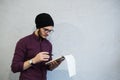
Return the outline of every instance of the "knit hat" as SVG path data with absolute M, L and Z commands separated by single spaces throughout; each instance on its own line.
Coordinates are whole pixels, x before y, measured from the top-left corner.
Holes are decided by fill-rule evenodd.
M 45 13 L 40 13 L 42 14 L 38 14 L 35 19 L 36 28 L 38 29 L 43 27 L 50 26 L 54 26 L 54 22 L 52 18 L 49 14 Z

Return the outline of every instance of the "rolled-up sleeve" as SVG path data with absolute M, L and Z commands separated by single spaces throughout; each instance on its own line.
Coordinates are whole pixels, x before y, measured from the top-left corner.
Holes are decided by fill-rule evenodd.
M 14 54 L 11 66 L 12 73 L 13 71 L 14 73 L 23 71 L 23 68 L 25 56 L 26 49 L 25 46 L 25 42 L 22 40 L 21 40 L 17 42 Z

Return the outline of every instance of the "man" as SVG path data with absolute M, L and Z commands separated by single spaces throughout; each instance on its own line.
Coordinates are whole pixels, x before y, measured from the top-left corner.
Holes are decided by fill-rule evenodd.
M 16 72 L 20 72 L 20 75 L 19 80 L 46 80 L 47 69 L 48 70 L 52 70 L 57 67 L 60 63 L 59 63 L 55 61 L 52 62 L 49 66 L 45 64 L 47 62 L 51 60 L 52 60 L 52 47 L 51 43 L 45 38 L 53 31 L 54 23 L 54 22 L 52 18 L 49 14 L 45 13 L 40 13 L 42 14 L 37 15 L 35 19 L 36 27 L 37 28 L 32 34 L 27 36 L 23 38 L 18 41 L 16 46 L 14 55 L 13 60 L 11 65 L 11 69 L 14 73 Z

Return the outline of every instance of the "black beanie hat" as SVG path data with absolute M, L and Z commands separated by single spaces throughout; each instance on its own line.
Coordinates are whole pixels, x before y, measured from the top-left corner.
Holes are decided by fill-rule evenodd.
M 40 13 L 42 14 L 37 15 L 35 19 L 36 28 L 38 29 L 43 27 L 50 26 L 54 26 L 54 22 L 52 18 L 49 14 L 45 13 Z

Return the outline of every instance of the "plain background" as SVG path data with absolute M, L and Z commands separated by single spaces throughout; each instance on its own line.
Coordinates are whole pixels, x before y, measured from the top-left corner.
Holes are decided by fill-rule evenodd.
M 77 75 L 76 75 L 71 78 L 68 75 L 68 74 L 66 62 L 65 60 L 58 68 L 51 72 L 48 72 L 48 80 L 120 80 L 120 0 L 0 0 L 0 80 L 18 80 L 19 73 L 13 74 L 11 71 L 10 67 L 16 43 L 19 39 L 23 37 L 32 33 L 35 29 L 35 25 L 34 21 L 35 17 L 37 14 L 45 12 L 50 14 L 53 18 L 55 23 L 55 26 L 54 31 L 48 39 L 52 42 L 53 46 L 53 50 L 54 58 L 56 58 L 62 55 L 72 54 L 75 58 L 76 62 Z

